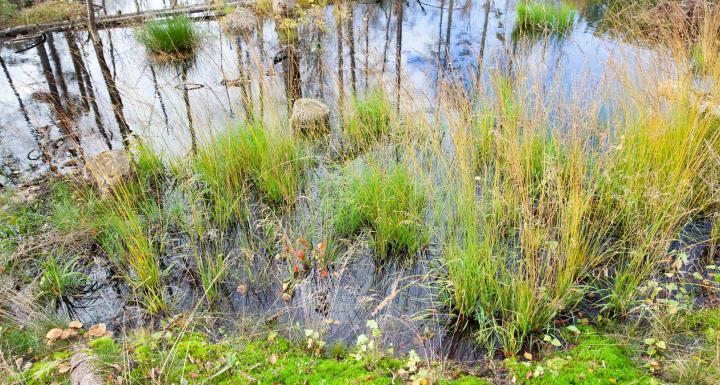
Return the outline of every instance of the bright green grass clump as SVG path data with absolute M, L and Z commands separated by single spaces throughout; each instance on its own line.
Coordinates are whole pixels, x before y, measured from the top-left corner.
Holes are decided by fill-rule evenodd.
M 556 4 L 533 0 L 528 1 L 521 1 L 517 7 L 518 27 L 521 31 L 566 33 L 573 25 L 576 12 L 571 6 L 564 3 Z
M 353 109 L 348 117 L 346 122 L 343 127 L 344 133 L 350 153 L 357 154 L 364 151 L 384 137 L 388 135 L 391 128 L 390 121 L 391 106 L 386 93 L 381 89 L 377 89 L 367 93 L 362 99 L 358 98 L 354 99 L 352 105 Z
M 270 130 L 256 124 L 242 124 L 221 135 L 212 143 L 200 150 L 194 162 L 194 170 L 207 187 L 210 198 L 215 204 L 214 218 L 226 222 L 234 214 L 239 214 L 236 209 L 243 198 L 248 185 L 253 185 L 261 192 L 261 197 L 269 203 L 276 205 L 284 204 L 290 205 L 295 201 L 303 165 L 303 157 L 301 149 L 297 146 L 289 133 L 281 130 Z
M 396 164 L 388 167 L 372 165 L 363 168 L 351 176 L 340 206 L 334 216 L 334 228 L 341 236 L 355 233 L 365 226 L 373 230 L 374 244 L 378 257 L 382 258 L 402 253 L 413 254 L 427 243 L 427 231 L 424 220 L 426 198 L 422 192 L 420 187 L 403 165 Z
M 150 52 L 157 55 L 166 56 L 174 58 L 180 58 L 191 56 L 199 44 L 200 36 L 195 30 L 189 18 L 182 16 L 177 16 L 165 19 L 148 21 L 141 29 L 138 35 L 138 39 L 146 48 Z

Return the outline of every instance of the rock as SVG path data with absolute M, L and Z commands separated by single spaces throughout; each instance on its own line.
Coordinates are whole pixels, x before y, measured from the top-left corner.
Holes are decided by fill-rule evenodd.
M 95 184 L 102 194 L 106 194 L 110 192 L 122 182 L 130 178 L 132 174 L 132 160 L 130 155 L 126 152 L 122 150 L 111 150 L 100 153 L 86 162 L 86 169 L 91 181 Z
M 225 27 L 230 33 L 238 35 L 250 35 L 255 31 L 258 25 L 258 19 L 254 11 L 249 8 L 243 7 L 237 7 L 234 11 L 225 17 L 224 21 Z
M 300 98 L 295 101 L 293 106 L 291 118 L 291 126 L 294 132 L 309 133 L 323 132 L 329 130 L 329 115 L 330 111 L 328 106 L 323 102 L 317 99 L 307 98 Z
M 97 374 L 97 370 L 93 364 L 94 358 L 85 353 L 83 349 L 78 349 L 70 360 L 70 366 L 71 370 L 70 377 L 70 385 L 100 385 L 104 384 L 102 378 Z

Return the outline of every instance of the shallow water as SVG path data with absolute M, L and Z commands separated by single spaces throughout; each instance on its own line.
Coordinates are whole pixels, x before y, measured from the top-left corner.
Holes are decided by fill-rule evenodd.
M 359 93 L 383 80 L 387 89 L 399 86 L 432 109 L 442 80 L 453 79 L 464 83 L 468 89 L 475 80 L 479 62 L 483 79 L 495 71 L 522 67 L 526 77 L 541 85 L 540 97 L 551 89 L 556 98 L 591 101 L 613 91 L 612 71 L 608 71 L 610 59 L 617 54 L 647 62 L 656 56 L 650 49 L 613 39 L 597 30 L 596 23 L 579 16 L 571 33 L 566 37 L 540 41 L 513 38 L 516 1 L 483 2 L 442 0 L 431 2 L 409 2 L 400 16 L 392 2 L 355 3 L 345 21 L 338 29 L 333 6 L 307 17 L 307 22 L 298 27 L 296 41 L 299 76 L 289 76 L 281 58 L 285 57 L 275 20 L 265 19 L 262 31 L 245 40 L 226 35 L 217 20 L 202 21 L 195 23 L 203 36 L 201 48 L 193 61 L 185 65 L 160 64 L 151 59 L 136 40 L 134 28 L 114 28 L 100 31 L 111 71 L 120 91 L 126 118 L 131 130 L 169 157 L 187 153 L 195 142 L 201 142 L 233 121 L 244 117 L 243 93 L 247 91 L 266 117 L 281 117 L 287 113 L 288 100 L 298 96 L 323 98 L 332 106 L 337 105 L 338 97 Z M 31 175 L 44 168 L 38 158 L 33 131 L 45 126 L 52 126 L 52 138 L 60 137 L 55 115 L 47 99 L 48 81 L 42 70 L 38 49 L 15 53 L 24 46 L 3 44 L 0 53 L 5 65 L 0 86 L 0 143 L 3 155 L 19 175 Z M 73 35 L 78 44 L 97 99 L 99 120 L 106 127 L 112 148 L 121 148 L 121 139 L 95 55 L 86 33 L 80 30 Z M 53 33 L 53 44 L 45 43 L 63 105 L 80 104 L 79 77 L 75 70 L 64 33 Z M 106 150 L 107 142 L 98 130 L 94 110 L 90 108 L 77 114 L 74 120 L 87 156 Z M 136 11 L 135 1 L 107 1 L 108 13 Z M 140 1 L 141 9 L 162 9 L 164 1 Z M 243 75 L 248 78 L 249 91 L 238 86 Z M 61 68 L 54 65 L 53 47 Z M 586 11 L 593 16 L 599 12 L 596 7 Z M 63 93 L 61 77 L 69 93 Z
M 293 53 L 280 42 L 278 27 L 273 19 L 264 20 L 260 31 L 247 38 L 228 36 L 216 19 L 203 20 L 196 23 L 204 38 L 194 61 L 177 65 L 160 64 L 148 56 L 135 37 L 134 27 L 100 30 L 110 68 L 121 95 L 126 119 L 134 133 L 167 156 L 181 156 L 233 122 L 245 118 L 249 109 L 242 101 L 252 99 L 254 112 L 270 120 L 284 120 L 291 100 L 300 96 L 321 98 L 335 109 L 341 99 L 382 83 L 393 93 L 398 90 L 431 110 L 436 107 L 441 85 L 447 81 L 459 82 L 471 93 L 477 76 L 486 81 L 495 71 L 522 71 L 528 82 L 539 85 L 528 98 L 541 98 L 544 104 L 570 99 L 576 107 L 620 92 L 611 59 L 619 55 L 645 66 L 660 56 L 651 49 L 617 40 L 600 31 L 597 20 L 602 7 L 583 7 L 569 36 L 547 40 L 513 39 L 516 0 L 489 2 L 441 0 L 408 2 L 400 14 L 394 2 L 354 3 L 342 26 L 335 25 L 336 10 L 332 5 L 306 17 L 306 22 L 296 28 L 297 69 L 287 64 Z M 231 320 L 250 318 L 321 330 L 328 340 L 341 339 L 351 343 L 358 334 L 366 333 L 365 320 L 378 317 L 388 342 L 402 352 L 413 348 L 427 355 L 445 354 L 464 359 L 478 358 L 469 344 L 448 344 L 436 303 L 438 294 L 432 287 L 432 255 L 411 266 L 377 268 L 369 251 L 344 264 L 336 264 L 329 279 L 307 278 L 299 285 L 290 304 L 282 300 L 283 266 L 272 265 L 270 278 L 259 283 L 242 274 L 232 274 L 224 291 L 230 299 L 218 309 Z M 55 73 L 45 76 L 38 48 L 16 53 L 23 45 L 1 45 L 0 52 L 4 65 L 0 91 L 0 153 L 19 176 L 32 176 L 45 170 L 39 159 L 34 131 L 48 125 L 53 139 L 61 137 L 54 110 L 47 101 L 50 79 L 57 83 L 63 106 L 80 105 L 80 76 L 75 72 L 66 34 L 54 32 L 52 42 L 42 44 Z M 78 129 L 86 157 L 123 144 L 94 51 L 85 32 L 79 31 L 68 37 L 78 46 L 90 77 L 99 108 L 81 111 L 72 122 Z M 99 281 L 100 288 L 78 313 L 86 324 L 105 321 L 118 327 L 140 322 L 142 312 L 126 299 L 133 297 L 125 284 L 112 278 L 111 268 L 100 265 L 88 273 Z M 178 310 L 192 310 L 202 297 L 197 284 L 190 283 L 184 268 L 190 259 L 181 248 L 169 251 L 163 262 L 172 266 L 169 300 Z M 108 13 L 136 11 L 135 1 L 107 1 Z M 141 9 L 163 9 L 164 0 L 140 1 Z M 248 285 L 248 295 L 237 294 L 234 285 L 241 283 Z M 247 264 L 254 269 L 273 263 L 262 260 Z M 108 141 L 97 126 L 98 119 L 108 132 Z M 69 91 L 64 93 L 61 77 Z M 58 67 L 52 51 L 57 51 Z

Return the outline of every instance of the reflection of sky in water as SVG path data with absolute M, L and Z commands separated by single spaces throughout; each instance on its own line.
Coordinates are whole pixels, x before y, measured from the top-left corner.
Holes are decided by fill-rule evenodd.
M 529 81 L 541 84 L 541 89 L 578 100 L 594 98 L 606 91 L 597 86 L 613 84 L 607 77 L 608 60 L 620 54 L 648 61 L 651 54 L 643 49 L 596 34 L 593 27 L 581 19 L 568 37 L 549 41 L 513 40 L 515 1 L 493 3 L 488 14 L 483 66 L 485 77 L 490 69 L 522 68 Z M 263 26 L 262 44 L 257 36 L 249 42 L 242 41 L 238 51 L 234 38 L 229 40 L 216 21 L 203 21 L 196 24 L 205 36 L 201 51 L 188 70 L 188 93 L 194 128 L 201 140 L 214 131 L 224 129 L 229 121 L 244 117 L 241 88 L 221 86 L 222 79 L 239 79 L 241 65 L 248 70 L 254 101 L 261 97 L 258 79 L 263 78 L 266 116 L 286 115 L 286 101 L 283 84 L 283 65 L 271 63 L 281 48 L 273 20 L 267 20 Z M 450 1 L 412 1 L 404 8 L 401 52 L 404 89 L 417 88 L 419 97 L 435 98 L 441 68 L 451 70 L 456 77 L 472 79 L 477 66 L 487 10 L 482 2 L 454 2 L 452 12 L 448 10 Z M 115 76 L 123 99 L 125 115 L 131 128 L 167 154 L 176 155 L 188 151 L 190 143 L 188 114 L 183 97 L 182 75 L 179 68 L 152 64 L 142 47 L 136 42 L 133 29 L 119 28 L 101 32 L 105 45 L 106 57 Z M 347 23 L 342 24 L 343 56 L 338 58 L 338 30 L 334 24 L 333 6 L 327 8 L 324 17 L 327 29 L 309 25 L 298 29 L 302 96 L 321 97 L 333 106 L 338 97 L 337 82 L 342 75 L 346 96 L 351 90 L 352 75 Z M 394 2 L 386 1 L 380 4 L 356 4 L 352 12 L 357 90 L 382 79 L 389 88 L 395 84 L 397 23 Z M 33 99 L 32 94 L 47 88 L 35 49 L 17 55 L 12 48 L 3 46 L 0 51 L 33 125 L 40 126 L 51 124 L 48 104 Z M 23 162 L 34 145 L 33 138 L 4 75 L 0 85 L 0 124 L 3 128 L 1 146 Z M 104 123 L 114 134 L 114 146 L 120 148 L 120 140 L 105 87 L 92 47 L 84 33 L 77 33 L 92 80 Z M 95 120 L 91 111 L 83 115 L 77 123 L 89 155 L 105 149 L 101 136 L 93 130 Z M 78 97 L 77 81 L 64 35 L 53 35 L 71 95 Z M 135 1 L 107 0 L 108 13 L 136 11 Z M 139 0 L 143 9 L 163 8 L 163 0 Z M 343 71 L 338 73 L 339 58 L 343 61 Z M 196 4 L 202 1 L 190 0 L 179 4 Z M 514 64 L 509 60 L 515 51 Z M 270 108 L 279 113 L 268 114 Z

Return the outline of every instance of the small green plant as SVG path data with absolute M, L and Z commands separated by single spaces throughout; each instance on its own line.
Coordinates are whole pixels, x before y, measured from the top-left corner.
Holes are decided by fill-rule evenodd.
M 387 95 L 383 89 L 379 88 L 368 92 L 363 98 L 353 98 L 352 110 L 346 120 L 343 129 L 348 148 L 351 154 L 358 154 L 366 150 L 384 137 L 388 135 L 391 128 L 390 116 L 391 108 Z
M 10 0 L 0 0 L 0 19 L 8 17 L 14 15 L 17 11 L 16 6 L 13 4 L 8 1 Z
M 319 355 L 323 353 L 325 348 L 326 343 L 322 339 L 319 332 L 311 329 L 305 329 L 304 331 L 306 342 L 306 348 L 309 353 L 315 355 Z
M 563 34 L 567 33 L 574 24 L 576 12 L 570 5 L 563 3 L 559 4 L 535 0 L 519 2 L 517 8 L 517 28 L 521 31 L 540 33 L 558 33 Z
M 165 19 L 149 21 L 139 30 L 138 39 L 146 48 L 150 52 L 163 57 L 176 58 L 186 58 L 192 56 L 200 41 L 200 35 L 195 30 L 190 19 L 184 16 L 176 16 Z
M 395 164 L 388 167 L 373 165 L 363 167 L 356 174 L 351 176 L 333 219 L 335 231 L 341 236 L 347 236 L 355 233 L 365 226 L 373 230 L 374 244 L 379 259 L 402 254 L 413 255 L 427 243 L 427 231 L 424 219 L 426 199 L 419 186 L 404 165 Z
M 382 359 L 384 355 L 380 345 L 382 334 L 376 321 L 371 319 L 366 321 L 366 327 L 369 329 L 370 335 L 362 334 L 357 337 L 356 346 L 356 352 L 354 355 L 355 361 L 363 361 L 368 368 L 375 368 Z
M 63 262 L 59 261 L 55 255 L 51 254 L 41 266 L 41 276 L 39 285 L 42 295 L 50 299 L 53 306 L 57 306 L 62 303 L 68 304 L 72 305 L 74 298 L 82 294 L 84 290 L 90 281 L 89 277 L 78 270 L 79 258 L 73 257 Z

